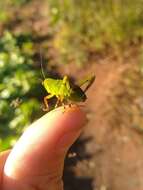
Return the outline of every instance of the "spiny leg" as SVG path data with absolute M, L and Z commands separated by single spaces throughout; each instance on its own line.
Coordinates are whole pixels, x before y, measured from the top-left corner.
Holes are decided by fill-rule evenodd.
M 68 77 L 65 75 L 63 79 L 63 84 L 66 84 L 67 80 L 68 82 Z
M 55 107 L 56 108 L 57 108 L 60 102 L 60 98 L 58 97 L 57 96 L 57 101 Z
M 61 104 L 64 108 L 65 111 L 65 108 L 64 97 L 60 96 L 59 98 L 58 96 L 58 104 L 61 103 Z
M 66 76 L 64 76 L 63 81 L 63 85 L 65 85 L 67 90 L 68 90 L 70 94 L 71 90 L 71 89 L 68 77 Z
M 63 101 L 62 103 L 62 107 L 63 106 L 65 110 L 66 108 L 65 103 Z
M 65 111 L 65 105 L 63 101 L 64 100 L 59 97 L 57 97 L 57 101 L 55 107 L 56 109 L 60 103 L 61 103 L 64 108 L 63 114 Z
M 44 100 L 45 108 L 43 108 L 43 111 L 48 111 L 49 110 L 48 99 L 52 98 L 54 95 L 51 94 L 46 96 L 45 95 Z
M 62 107 L 63 105 L 65 110 L 64 98 L 62 97 L 60 97 L 60 101 L 62 105 Z
M 65 112 L 66 106 L 65 102 L 63 97 L 61 97 L 60 100 L 61 103 L 64 108 L 63 114 Z

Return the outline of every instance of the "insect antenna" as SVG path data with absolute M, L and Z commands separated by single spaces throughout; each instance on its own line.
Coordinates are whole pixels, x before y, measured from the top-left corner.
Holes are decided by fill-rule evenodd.
M 41 72 L 44 79 L 46 78 L 45 75 L 43 67 L 43 62 L 41 49 L 40 47 L 40 60 Z

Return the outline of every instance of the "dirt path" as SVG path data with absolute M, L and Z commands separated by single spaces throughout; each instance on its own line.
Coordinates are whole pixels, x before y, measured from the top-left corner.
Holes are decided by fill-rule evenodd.
M 121 78 L 122 72 L 129 67 L 131 67 L 131 63 L 129 64 L 117 64 L 116 62 L 108 60 L 102 62 L 98 64 L 91 65 L 90 70 L 86 69 L 82 72 L 77 71 L 74 76 L 80 76 L 85 74 L 91 72 L 96 74 L 96 82 L 88 92 L 88 97 L 91 97 L 87 100 L 86 104 L 88 108 L 88 113 L 89 122 L 87 127 L 86 127 L 82 136 L 83 139 L 87 139 L 85 145 L 86 152 L 89 158 L 84 158 L 79 161 L 74 169 L 77 177 L 88 179 L 87 178 L 93 179 L 91 181 L 91 185 L 87 187 L 85 186 L 81 189 L 90 190 L 143 190 L 143 145 L 142 136 L 134 131 L 134 130 L 125 126 L 120 128 L 117 126 L 111 126 L 109 120 L 110 122 L 112 115 L 108 112 L 112 111 L 112 107 L 110 103 L 109 97 L 113 94 L 114 87 L 116 87 Z

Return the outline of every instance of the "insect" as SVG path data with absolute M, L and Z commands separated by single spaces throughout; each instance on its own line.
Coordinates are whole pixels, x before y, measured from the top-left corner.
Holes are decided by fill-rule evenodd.
M 58 98 L 57 99 L 57 101 L 55 105 L 55 108 L 59 106 L 60 105 L 64 105 L 70 102 L 84 102 L 87 98 L 86 94 L 85 93 L 93 83 L 95 79 L 95 75 L 88 77 L 80 82 L 80 84 L 75 84 L 71 82 L 70 81 L 68 77 L 69 76 L 64 76 L 63 79 L 60 79 L 46 78 L 43 70 L 42 64 L 41 63 L 42 74 L 44 78 L 42 84 L 48 93 L 48 95 L 44 97 L 44 100 L 45 108 L 43 108 L 44 111 L 48 111 L 49 109 L 48 100 L 54 97 Z M 83 89 L 80 87 L 86 84 L 85 89 Z

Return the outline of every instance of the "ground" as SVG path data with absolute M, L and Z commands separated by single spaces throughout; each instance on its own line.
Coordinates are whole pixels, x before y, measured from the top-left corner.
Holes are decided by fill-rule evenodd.
M 143 189 L 143 182 L 142 178 L 143 174 L 143 163 L 142 159 L 143 155 L 142 142 L 142 134 L 130 127 L 129 124 L 121 126 L 118 122 L 112 123 L 114 111 L 111 100 L 115 93 L 122 79 L 122 74 L 127 70 L 135 66 L 136 59 L 130 59 L 128 63 L 124 64 L 122 61 L 120 62 L 111 58 L 108 59 L 101 59 L 98 64 L 91 64 L 90 67 L 87 67 L 81 70 L 79 69 L 72 70 L 74 75 L 79 77 L 84 76 L 88 73 L 96 73 L 96 80 L 93 86 L 89 90 L 87 94 L 89 98 L 86 103 L 85 109 L 87 112 L 88 119 L 88 123 L 84 130 L 84 131 L 78 142 L 75 144 L 72 150 L 77 153 L 77 157 L 73 158 L 68 158 L 66 166 L 65 178 L 65 189 L 68 190 L 72 189 L 95 190 L 139 190 Z M 69 66 L 66 66 L 62 71 L 70 74 L 71 69 L 73 65 Z M 122 112 L 122 105 L 119 104 L 120 109 Z

